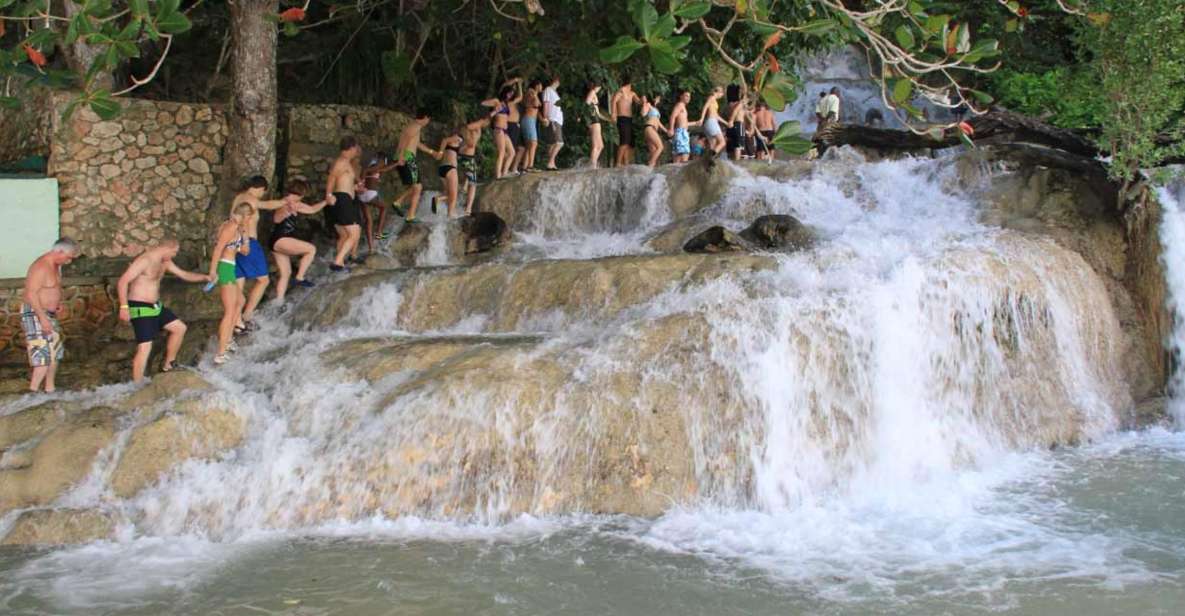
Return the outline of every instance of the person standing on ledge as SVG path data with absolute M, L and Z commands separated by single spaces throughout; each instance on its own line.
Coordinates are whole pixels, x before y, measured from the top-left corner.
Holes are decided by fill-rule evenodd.
M 841 116 L 841 99 L 839 87 L 833 87 L 823 102 L 823 109 L 824 115 L 827 125 L 838 123 Z
M 560 98 L 557 91 L 561 80 L 557 77 L 551 77 L 542 95 L 543 113 L 543 124 L 549 128 L 548 137 L 549 148 L 546 169 L 554 171 L 558 169 L 556 159 L 559 152 L 564 145 L 563 129 L 564 119 L 563 110 L 559 104 Z
M 687 106 L 691 99 L 690 90 L 680 89 L 677 94 L 675 106 L 672 110 L 667 131 L 672 137 L 672 147 L 673 163 L 684 163 L 688 161 L 691 153 L 690 135 L 688 131 L 688 115 Z
M 55 378 L 57 367 L 64 355 L 64 339 L 56 316 L 62 301 L 61 268 L 80 256 L 80 246 L 74 239 L 62 237 L 44 254 L 34 261 L 28 269 L 22 296 L 21 321 L 26 340 L 27 354 L 31 369 L 31 374 L 29 390 L 35 392 L 43 390 L 48 393 L 55 391 Z
M 284 205 L 285 200 L 261 200 L 270 187 L 267 179 L 262 176 L 256 175 L 245 180 L 239 192 L 232 201 L 232 208 L 241 203 L 246 203 L 252 207 L 253 211 L 247 227 L 250 250 L 249 255 L 236 257 L 236 275 L 237 283 L 247 299 L 243 312 L 241 325 L 248 329 L 255 329 L 254 314 L 263 297 L 270 282 L 269 271 L 266 254 L 258 239 L 258 227 L 260 216 L 260 210 L 276 210 Z M 250 293 L 246 291 L 246 280 L 254 281 Z
M 827 123 L 826 114 L 827 91 L 820 91 L 815 108 L 816 128 L 817 132 L 825 128 Z
M 421 143 L 421 136 L 422 130 L 431 121 L 430 112 L 425 108 L 421 108 L 416 114 L 414 121 L 408 124 L 402 131 L 396 149 L 396 169 L 402 182 L 409 190 L 403 194 L 408 195 L 410 200 L 406 212 L 405 223 L 417 223 L 416 214 L 423 187 L 420 178 L 417 160 L 418 151 L 422 151 L 436 158 L 437 152 Z
M 134 259 L 117 283 L 117 293 L 119 301 L 119 320 L 130 322 L 138 345 L 132 361 L 132 378 L 135 383 L 143 380 L 154 340 L 162 330 L 168 332 L 165 358 L 161 368 L 162 374 L 171 371 L 188 327 L 170 310 L 162 305 L 160 298 L 160 282 L 167 271 L 187 282 L 214 282 L 217 277 L 183 270 L 173 262 L 179 250 L 179 242 L 174 239 L 168 239 L 148 249 Z
M 631 79 L 625 78 L 619 90 L 612 97 L 610 103 L 610 111 L 617 128 L 619 144 L 616 157 L 615 166 L 622 167 L 634 163 L 634 146 L 633 123 L 634 105 L 641 102 L 639 98 L 632 88 Z
M 347 256 L 356 251 L 361 235 L 361 214 L 358 203 L 355 199 L 356 182 L 360 170 L 359 160 L 361 153 L 361 148 L 356 139 L 350 135 L 341 139 L 339 156 L 331 165 L 326 187 L 326 202 L 332 206 L 329 212 L 329 217 L 337 232 L 338 238 L 333 263 L 329 266 L 332 271 L 338 272 L 347 270 L 346 263 Z

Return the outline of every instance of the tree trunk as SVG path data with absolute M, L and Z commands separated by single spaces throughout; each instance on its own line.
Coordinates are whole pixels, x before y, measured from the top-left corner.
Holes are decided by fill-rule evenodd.
M 94 59 L 107 51 L 105 46 L 87 44 L 77 39 L 74 43 L 60 46 L 68 68 L 75 74 L 81 77 L 86 75 Z M 114 90 L 114 72 L 102 72 L 95 75 L 92 86 L 96 89 Z M 61 3 L 61 14 L 68 19 L 72 19 L 78 14 L 83 12 L 83 4 L 67 0 Z M 65 22 L 62 22 L 61 31 L 65 31 Z
M 231 46 L 230 70 L 232 79 L 231 99 L 227 108 L 228 136 L 225 148 L 218 192 L 207 213 L 207 226 L 212 233 L 226 217 L 237 187 L 244 178 L 257 175 L 274 180 L 278 115 L 276 59 L 278 26 L 276 21 L 268 18 L 279 13 L 278 0 L 232 0 L 227 3 L 230 10 Z

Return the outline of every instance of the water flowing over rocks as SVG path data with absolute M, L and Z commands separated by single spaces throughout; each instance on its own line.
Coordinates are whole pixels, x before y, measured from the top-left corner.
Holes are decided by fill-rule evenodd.
M 0 407 L 0 530 L 14 543 L 88 540 L 125 525 L 146 536 L 197 533 L 217 541 L 253 532 L 405 516 L 498 524 L 520 514 L 611 513 L 654 517 L 679 506 L 778 511 L 875 486 L 912 484 L 918 477 L 989 466 L 1011 451 L 1083 443 L 1112 430 L 1158 388 L 1158 348 L 1147 345 L 1147 296 L 1131 273 L 1145 267 L 1128 220 L 1110 209 L 1102 189 L 1063 170 L 1018 166 L 974 152 L 945 159 L 868 162 L 846 148 L 820 162 L 737 165 L 718 159 L 677 166 L 535 174 L 491 183 L 481 191 L 482 217 L 405 227 L 388 252 L 372 255 L 365 270 L 324 282 L 278 315 L 264 311 L 263 327 L 223 369 L 201 360 L 199 372 L 163 375 L 139 390 Z M 710 227 L 726 242 L 757 250 L 752 254 L 686 254 L 686 240 Z

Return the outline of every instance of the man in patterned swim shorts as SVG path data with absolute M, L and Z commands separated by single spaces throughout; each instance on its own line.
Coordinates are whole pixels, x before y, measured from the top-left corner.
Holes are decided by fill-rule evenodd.
M 28 270 L 24 288 L 21 321 L 25 336 L 28 357 L 31 368 L 30 391 L 54 392 L 55 388 L 54 379 L 57 367 L 64 354 L 63 336 L 57 318 L 62 299 L 61 278 L 61 267 L 73 261 L 80 253 L 79 243 L 65 237 L 58 240 L 49 251 L 33 262 Z

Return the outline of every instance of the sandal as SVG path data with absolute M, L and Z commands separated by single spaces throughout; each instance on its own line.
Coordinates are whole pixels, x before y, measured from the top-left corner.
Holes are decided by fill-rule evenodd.
M 172 372 L 175 368 L 174 364 L 170 362 L 165 362 L 161 367 L 159 371 L 161 373 L 167 373 Z
M 229 358 L 224 352 L 223 354 L 219 354 L 214 357 L 213 362 L 216 365 L 222 365 L 228 362 Z

